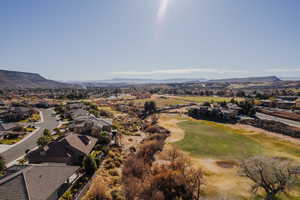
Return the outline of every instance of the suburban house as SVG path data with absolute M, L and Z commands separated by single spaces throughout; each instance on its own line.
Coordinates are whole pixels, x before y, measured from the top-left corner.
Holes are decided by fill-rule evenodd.
M 7 139 L 16 138 L 18 137 L 26 134 L 26 131 L 23 130 L 23 126 L 17 123 L 0 123 L 0 139 Z
M 281 100 L 276 103 L 278 108 L 285 109 L 289 109 L 295 106 L 296 106 L 296 102 L 294 101 Z
M 0 199 L 7 200 L 57 200 L 79 176 L 79 166 L 70 166 L 59 164 L 45 164 L 43 165 L 30 165 L 20 166 L 16 165 L 11 167 L 7 169 L 7 175 L 0 179 Z
M 72 133 L 56 141 L 54 141 L 49 144 L 34 151 L 29 153 L 27 156 L 29 162 L 32 163 L 55 162 L 53 163 L 63 163 L 71 165 L 77 165 L 81 163 L 82 159 L 90 153 L 97 142 L 97 138 L 85 135 L 74 134 Z
M 70 110 L 82 109 L 86 109 L 87 107 L 84 103 L 80 102 L 75 102 L 77 101 L 73 102 L 68 102 L 68 104 L 66 106 L 67 109 Z
M 32 114 L 37 113 L 38 113 L 38 111 L 34 109 L 26 107 L 10 107 L 4 111 L 3 110 L 0 114 L 0 119 L 4 121 L 5 122 L 15 122 L 23 120 L 29 118 Z
M 239 110 L 241 109 L 236 106 L 230 106 L 226 108 L 216 105 L 212 105 L 214 106 L 194 106 L 190 107 L 189 112 L 188 110 L 188 115 L 194 118 L 199 119 L 206 119 L 214 121 L 229 122 L 234 122 L 238 120 L 239 116 Z
M 79 117 L 75 118 L 72 124 L 70 124 L 69 129 L 74 132 L 80 134 L 89 134 L 93 136 L 97 136 L 99 133 L 104 131 L 111 132 L 112 126 L 112 120 L 100 118 L 98 118 L 91 116 L 81 116 L 83 117 Z
M 86 116 L 90 115 L 88 114 L 90 113 L 86 110 L 82 109 L 73 109 L 68 112 L 70 118 L 74 120 L 75 119 L 79 117 Z
M 266 107 L 271 107 L 283 109 L 289 109 L 294 106 L 296 106 L 296 101 L 293 101 L 278 99 L 274 100 L 261 100 L 261 104 L 259 105 Z
M 44 109 L 49 108 L 54 105 L 49 104 L 47 101 L 41 101 L 37 103 L 34 105 L 38 108 L 46 108 Z

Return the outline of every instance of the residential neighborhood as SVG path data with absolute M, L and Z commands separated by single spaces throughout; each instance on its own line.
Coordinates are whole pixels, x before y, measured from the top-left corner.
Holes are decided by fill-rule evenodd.
M 100 145 L 109 145 L 112 138 L 112 119 L 104 118 L 98 118 L 89 112 L 88 106 L 81 102 L 67 102 L 63 105 L 60 105 L 61 113 L 53 111 L 56 105 L 50 106 L 43 106 L 36 104 L 36 108 L 20 109 L 12 109 L 8 106 L 9 111 L 14 110 L 28 112 L 28 115 L 20 114 L 23 117 L 8 117 L 7 111 L 6 117 L 0 125 L 1 141 L 6 144 L 0 144 L 1 155 L 7 163 L 7 168 L 5 171 L 4 176 L 0 178 L 0 192 L 8 191 L 7 196 L 1 196 L 6 200 L 15 199 L 57 199 L 76 182 L 79 178 L 87 180 L 91 175 L 82 168 L 82 162 L 93 154 L 99 165 L 100 160 L 103 155 L 99 149 L 95 150 L 95 146 L 100 140 L 100 133 L 104 132 L 108 134 L 106 138 L 106 143 L 102 141 Z M 40 115 L 39 120 L 34 122 L 29 120 L 33 115 L 38 113 Z M 8 143 L 8 141 L 18 138 L 15 143 Z M 36 190 L 37 185 L 41 190 Z M 17 115 L 13 112 L 9 114 Z M 54 172 L 59 169 L 59 173 Z M 27 133 L 28 128 L 31 132 Z M 14 189 L 18 192 L 13 193 Z M 30 111 L 34 109 L 35 113 Z
M 300 0 L 118 0 L 1 0 L 0 6 L 0 200 L 300 200 Z

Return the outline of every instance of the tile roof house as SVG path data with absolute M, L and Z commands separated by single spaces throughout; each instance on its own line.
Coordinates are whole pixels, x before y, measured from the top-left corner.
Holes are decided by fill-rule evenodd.
M 73 109 L 69 111 L 69 114 L 72 119 L 77 119 L 75 118 L 87 116 L 89 115 L 89 112 L 86 110 L 82 109 Z
M 93 136 L 97 136 L 100 132 L 105 131 L 110 132 L 112 128 L 112 120 L 100 118 L 98 118 L 91 116 L 86 116 L 84 117 L 79 117 L 74 119 L 74 121 L 69 127 L 70 130 L 76 133 L 83 134 L 89 134 Z
M 62 138 L 34 151 L 29 153 L 27 157 L 30 163 L 54 162 L 56 163 L 77 164 L 81 164 L 82 159 L 90 153 L 95 145 L 97 141 L 97 139 L 93 137 L 85 135 L 74 134 L 70 134 Z
M 0 119 L 6 122 L 15 122 L 23 120 L 31 116 L 33 114 L 38 112 L 34 109 L 26 107 L 9 107 L 5 112 L 1 112 L 0 117 Z
M 73 166 L 47 164 L 48 165 L 31 165 L 23 166 L 13 171 L 6 176 L 0 179 L 0 200 L 54 200 L 58 199 L 73 181 L 79 176 L 78 174 L 79 166 Z
M 17 123 L 0 123 L 0 139 L 12 138 L 16 138 L 18 137 L 26 134 L 26 132 L 22 130 L 23 126 Z

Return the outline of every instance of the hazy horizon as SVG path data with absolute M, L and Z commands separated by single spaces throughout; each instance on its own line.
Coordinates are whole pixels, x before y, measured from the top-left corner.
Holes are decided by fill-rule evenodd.
M 212 79 L 261 76 L 300 77 L 299 57 L 300 47 L 300 27 L 298 23 L 300 2 L 296 0 L 282 1 L 267 0 L 263 1 L 257 0 L 249 1 L 229 0 L 225 1 L 211 0 L 165 0 L 87 1 L 75 0 L 71 2 L 58 0 L 44 1 L 33 0 L 21 1 L 16 0 L 1 2 L 0 13 L 0 23 L 2 31 L 0 35 L 0 69 L 38 73 L 47 78 L 55 80 L 103 80 L 115 78 L 147 78 L 151 79 L 200 78 Z

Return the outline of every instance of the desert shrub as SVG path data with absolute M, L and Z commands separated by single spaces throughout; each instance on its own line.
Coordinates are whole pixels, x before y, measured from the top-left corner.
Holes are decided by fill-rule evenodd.
M 119 173 L 117 169 L 112 169 L 107 172 L 112 176 L 119 176 Z
M 108 133 L 104 131 L 105 132 L 100 132 L 102 133 L 98 134 L 98 143 L 102 145 L 108 145 L 110 143 L 111 139 Z
M 146 163 L 145 163 L 143 159 L 139 159 L 134 156 L 130 156 L 126 161 L 124 164 L 122 172 L 124 178 L 129 177 L 135 177 L 141 179 L 142 179 L 149 168 L 149 165 Z
M 112 169 L 116 167 L 113 159 L 111 158 L 109 158 L 105 160 L 104 163 L 104 168 L 107 170 Z
M 109 191 L 108 193 L 109 189 L 106 184 L 102 182 L 99 180 L 97 180 L 94 185 L 93 184 L 90 190 L 90 192 L 88 196 L 89 196 L 89 199 L 102 200 L 110 200 L 112 199 L 110 194 Z
M 153 195 L 157 195 L 157 193 L 160 193 L 161 197 L 164 197 L 164 199 L 178 199 L 189 200 L 193 199 L 193 192 L 192 188 L 188 187 L 187 181 L 185 177 L 180 171 L 170 170 L 164 170 L 157 174 L 149 177 L 149 185 L 141 194 L 143 199 L 153 199 Z
M 169 134 L 170 132 L 170 131 L 164 128 L 157 125 L 153 125 L 155 126 L 150 126 L 145 128 L 145 132 L 150 133 L 154 133 Z
M 110 112 L 106 110 L 102 109 L 99 110 L 99 115 L 103 117 L 112 118 L 113 116 L 114 115 Z
M 111 191 L 111 195 L 113 200 L 125 200 L 125 199 L 121 191 L 119 190 L 117 190 L 115 189 Z
M 162 140 L 150 140 L 148 141 L 143 141 L 145 142 L 141 145 L 140 150 L 137 154 L 137 158 L 141 158 L 144 159 L 145 162 L 150 163 L 152 161 L 154 161 L 154 154 L 157 152 L 162 150 L 164 143 L 164 141 Z

